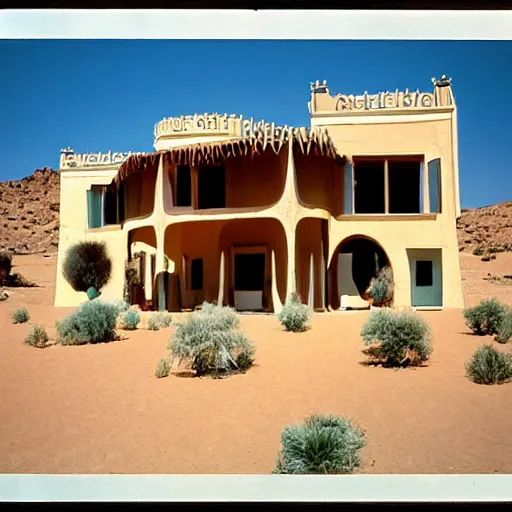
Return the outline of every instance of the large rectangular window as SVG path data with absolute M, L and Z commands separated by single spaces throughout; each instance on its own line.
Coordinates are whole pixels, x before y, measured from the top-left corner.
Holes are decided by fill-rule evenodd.
M 422 212 L 422 196 L 423 192 L 422 181 L 423 177 L 422 168 L 422 157 L 355 157 L 353 162 L 354 174 L 354 213 L 359 214 L 418 214 Z M 345 175 L 345 184 L 349 176 Z
M 90 190 L 87 191 L 88 228 L 97 228 L 118 223 L 118 218 L 121 219 L 121 212 L 118 211 L 118 195 L 116 190 L 103 185 L 92 185 Z M 121 206 L 124 208 L 124 204 Z

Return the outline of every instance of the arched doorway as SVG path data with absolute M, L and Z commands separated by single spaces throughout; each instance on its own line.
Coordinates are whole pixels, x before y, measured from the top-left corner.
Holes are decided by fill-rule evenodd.
M 341 296 L 346 296 L 354 309 L 364 309 L 369 307 L 367 292 L 373 279 L 380 273 L 385 272 L 392 278 L 392 269 L 390 261 L 385 251 L 379 243 L 372 238 L 362 235 L 353 235 L 341 241 L 334 252 L 329 267 L 329 288 L 331 292 L 329 298 L 330 305 L 334 309 L 338 309 L 341 304 Z

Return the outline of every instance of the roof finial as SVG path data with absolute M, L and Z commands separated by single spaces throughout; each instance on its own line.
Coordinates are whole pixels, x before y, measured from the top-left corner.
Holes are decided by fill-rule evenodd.
M 444 73 L 439 81 L 434 77 L 431 79 L 434 86 L 439 87 L 443 87 L 450 86 L 452 78 L 448 79 L 446 75 Z

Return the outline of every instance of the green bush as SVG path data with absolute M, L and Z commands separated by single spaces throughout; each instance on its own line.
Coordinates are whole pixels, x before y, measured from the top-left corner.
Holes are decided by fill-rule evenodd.
M 168 376 L 170 372 L 170 367 L 168 361 L 165 359 L 161 359 L 158 364 L 155 372 L 155 376 L 158 378 L 163 378 Z
M 128 330 L 135 330 L 140 322 L 141 320 L 140 316 L 137 310 L 133 309 L 129 309 L 122 317 L 122 325 L 123 329 Z
M 383 301 L 391 298 L 393 293 L 393 278 L 391 269 L 388 265 L 380 269 L 375 277 L 371 279 L 370 285 L 368 290 L 368 294 L 377 304 Z
M 478 256 L 482 256 L 484 253 L 483 248 L 479 247 L 477 247 L 472 251 L 473 255 Z
M 497 334 L 508 309 L 505 305 L 501 303 L 495 298 L 482 300 L 478 305 L 471 308 L 467 308 L 463 310 L 463 315 L 467 325 L 476 335 Z
M 24 343 L 38 348 L 44 348 L 49 339 L 48 335 L 43 327 L 35 325 L 37 326 L 33 326 L 31 330 L 24 340 Z
M 504 316 L 499 327 L 498 332 L 496 335 L 495 340 L 500 343 L 506 343 L 512 340 L 512 311 L 508 311 Z
M 27 322 L 30 318 L 29 311 L 25 308 L 19 308 L 15 310 L 12 313 L 11 317 L 13 324 L 23 323 Z
M 281 312 L 277 314 L 278 319 L 282 325 L 287 331 L 298 332 L 306 331 L 311 317 L 311 311 L 309 307 L 301 302 L 300 298 L 296 293 L 292 293 L 286 302 Z
M 164 328 L 168 327 L 171 323 L 172 319 L 171 315 L 167 313 L 156 313 L 149 318 L 148 323 L 148 330 L 159 330 L 160 328 Z
M 98 292 L 111 278 L 112 264 L 107 252 L 105 243 L 101 242 L 86 241 L 77 243 L 68 249 L 63 265 L 63 274 L 65 278 L 74 290 L 87 293 L 92 296 L 92 291 L 87 291 L 91 288 L 95 288 Z
M 182 362 L 187 361 L 196 375 L 213 374 L 224 374 L 236 371 L 245 371 L 252 365 L 254 358 L 254 348 L 252 343 L 243 332 L 236 330 L 239 326 L 239 319 L 231 308 L 214 305 L 204 302 L 201 310 L 192 313 L 184 322 L 177 324 L 175 332 L 172 336 L 169 345 L 172 356 Z
M 380 310 L 371 314 L 363 326 L 361 333 L 365 345 L 373 345 L 367 352 L 373 357 L 387 366 L 417 365 L 427 360 L 432 352 L 430 326 L 416 313 L 407 311 L 399 312 L 387 310 Z
M 470 361 L 466 365 L 466 374 L 470 380 L 478 384 L 502 384 L 512 379 L 512 355 L 496 351 L 491 345 L 485 345 L 477 349 Z
M 116 340 L 117 336 L 115 330 L 119 313 L 118 308 L 113 304 L 96 299 L 96 300 L 84 302 L 74 312 L 57 324 L 57 328 L 60 343 L 64 345 L 80 345 L 88 343 L 93 343 L 108 342 Z
M 350 420 L 329 415 L 313 415 L 306 420 L 305 424 L 286 426 L 281 435 L 282 449 L 279 455 L 274 473 L 287 474 L 328 474 L 351 473 L 361 462 L 357 451 L 365 445 L 365 436 L 363 430 L 351 424 Z

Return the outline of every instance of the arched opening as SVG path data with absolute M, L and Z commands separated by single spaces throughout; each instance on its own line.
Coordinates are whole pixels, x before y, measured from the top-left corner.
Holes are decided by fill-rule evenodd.
M 376 241 L 369 237 L 361 235 L 354 235 L 340 242 L 333 254 L 329 268 L 329 287 L 331 291 L 329 301 L 332 308 L 337 310 L 342 304 L 342 297 L 345 296 L 348 303 L 348 308 L 359 309 L 367 308 L 372 303 L 379 305 L 390 302 L 393 296 L 393 277 L 391 263 L 385 251 Z M 377 286 L 374 282 L 384 280 L 389 283 L 386 292 L 376 292 Z

